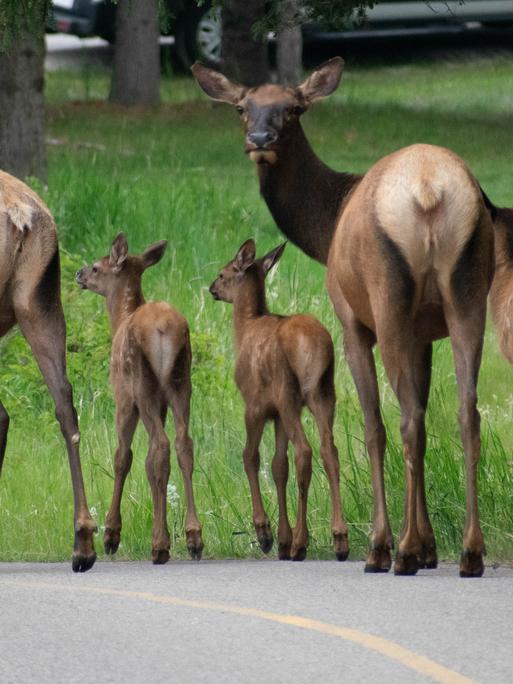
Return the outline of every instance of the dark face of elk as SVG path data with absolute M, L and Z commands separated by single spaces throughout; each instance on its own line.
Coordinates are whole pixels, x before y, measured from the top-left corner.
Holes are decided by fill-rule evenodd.
M 257 163 L 275 164 L 286 149 L 290 136 L 302 113 L 307 110 L 311 103 L 331 94 L 339 84 L 343 69 L 343 59 L 336 57 L 317 68 L 307 80 L 295 89 L 270 84 L 252 88 L 247 88 L 231 81 L 222 74 L 199 63 L 193 64 L 192 71 L 200 87 L 213 99 L 229 103 L 235 106 L 241 117 L 245 133 L 245 150 L 251 160 Z
M 239 288 L 248 277 L 252 277 L 263 286 L 266 275 L 282 255 L 286 243 L 281 244 L 263 257 L 255 260 L 256 246 L 253 239 L 249 239 L 241 245 L 234 259 L 225 266 L 210 287 L 209 292 L 213 295 L 214 299 L 232 303 Z
M 166 249 L 167 241 L 160 241 L 148 247 L 142 255 L 129 255 L 127 239 L 121 232 L 113 241 L 110 254 L 76 272 L 75 279 L 82 289 L 88 289 L 103 296 L 107 296 L 114 291 L 121 281 L 128 281 L 140 280 L 144 270 L 160 261 Z

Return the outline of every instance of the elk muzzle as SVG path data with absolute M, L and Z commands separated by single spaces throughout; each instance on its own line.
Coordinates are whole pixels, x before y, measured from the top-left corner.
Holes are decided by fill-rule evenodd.
M 264 163 L 274 164 L 277 159 L 277 155 L 276 150 L 272 147 L 278 138 L 277 132 L 272 130 L 268 130 L 252 131 L 247 133 L 246 140 L 246 151 L 252 161 L 259 164 Z

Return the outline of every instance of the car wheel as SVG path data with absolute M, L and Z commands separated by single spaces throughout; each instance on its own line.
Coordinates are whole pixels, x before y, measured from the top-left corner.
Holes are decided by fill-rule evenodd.
M 188 69 L 197 59 L 211 66 L 219 66 L 221 61 L 221 40 L 222 32 L 221 11 L 219 7 L 209 7 L 204 5 L 199 7 L 191 7 L 187 12 L 176 32 L 175 37 L 177 53 L 184 67 Z

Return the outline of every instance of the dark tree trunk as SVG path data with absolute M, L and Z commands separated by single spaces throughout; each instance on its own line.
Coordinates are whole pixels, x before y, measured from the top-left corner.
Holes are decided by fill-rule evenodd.
M 260 85 L 269 81 L 269 69 L 267 55 L 267 48 L 265 41 L 252 39 L 252 30 L 255 22 L 263 17 L 265 10 L 265 0 L 230 0 L 222 8 L 222 70 L 229 77 L 245 85 L 252 86 Z
M 45 182 L 47 171 L 45 140 L 45 115 L 43 94 L 44 80 L 44 58 L 45 52 L 44 21 L 36 32 L 24 32 L 10 40 L 6 52 L 0 52 L 0 168 L 21 179 L 34 175 Z
M 116 27 L 114 65 L 109 100 L 115 103 L 125 105 L 154 105 L 160 102 L 160 61 L 158 0 L 119 0 L 116 13 Z
M 280 22 L 284 28 L 277 33 L 277 70 L 279 83 L 284 85 L 295 86 L 301 81 L 302 75 L 302 50 L 303 46 L 301 26 L 294 23 L 299 9 L 297 0 L 283 0 L 280 3 Z

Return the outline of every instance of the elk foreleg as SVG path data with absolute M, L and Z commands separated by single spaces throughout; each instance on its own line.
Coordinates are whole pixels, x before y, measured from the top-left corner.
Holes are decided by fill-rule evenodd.
M 288 517 L 286 497 L 286 490 L 289 472 L 288 455 L 287 451 L 288 443 L 288 437 L 280 418 L 276 417 L 274 422 L 275 424 L 275 454 L 272 463 L 272 472 L 277 492 L 279 521 L 278 522 L 278 556 L 280 560 L 290 560 L 292 540 L 292 532 Z
M 187 505 L 185 528 L 187 547 L 191 558 L 200 560 L 203 548 L 201 526 L 197 516 L 194 498 L 192 478 L 194 465 L 193 442 L 189 435 L 190 403 L 192 387 L 188 376 L 178 385 L 172 387 L 169 392 L 169 398 L 174 420 L 176 434 L 175 443 L 178 461 L 182 474 Z
M 332 507 L 331 525 L 334 548 L 337 560 L 342 561 L 347 559 L 349 551 L 347 525 L 343 517 L 340 493 L 340 476 L 339 455 L 333 439 L 333 428 L 335 405 L 336 400 L 332 377 L 325 377 L 322 381 L 322 385 L 314 390 L 307 398 L 307 403 L 316 421 L 320 437 L 320 453 L 329 482 Z
M 255 416 L 246 410 L 245 418 L 246 432 L 246 442 L 243 455 L 244 468 L 247 476 L 251 494 L 253 514 L 253 521 L 259 544 L 264 553 L 269 553 L 272 547 L 273 542 L 273 538 L 269 520 L 265 512 L 262 500 L 259 481 L 259 476 L 260 458 L 258 449 L 262 435 L 266 419 L 260 416 Z
M 1 474 L 3 462 L 5 454 L 9 424 L 10 421 L 9 416 L 5 408 L 0 401 L 0 474 Z
M 66 334 L 65 325 L 60 299 L 54 301 L 48 311 L 38 304 L 38 295 L 34 294 L 30 301 L 29 309 L 23 308 L 16 310 L 16 317 L 22 331 L 30 346 L 56 406 L 56 416 L 66 443 L 70 467 L 74 498 L 74 517 L 75 539 L 72 567 L 75 572 L 85 572 L 93 566 L 96 556 L 94 549 L 93 536 L 96 526 L 89 512 L 84 487 L 79 454 L 79 442 L 80 438 L 77 417 L 72 398 L 72 389 L 66 374 L 65 345 Z
M 312 451 L 305 435 L 300 416 L 301 405 L 294 405 L 281 410 L 280 417 L 290 440 L 294 448 L 297 484 L 298 488 L 298 503 L 297 522 L 293 531 L 291 553 L 292 560 L 301 561 L 306 558 L 308 544 L 307 507 L 307 500 L 312 471 Z
M 122 495 L 125 480 L 131 468 L 133 455 L 131 449 L 131 444 L 138 420 L 138 412 L 133 402 L 118 403 L 116 414 L 116 425 L 118 437 L 118 447 L 115 454 L 114 463 L 114 487 L 111 505 L 106 517 L 104 537 L 104 546 L 106 554 L 115 554 L 119 547 L 122 525 L 122 521 L 120 509 Z

